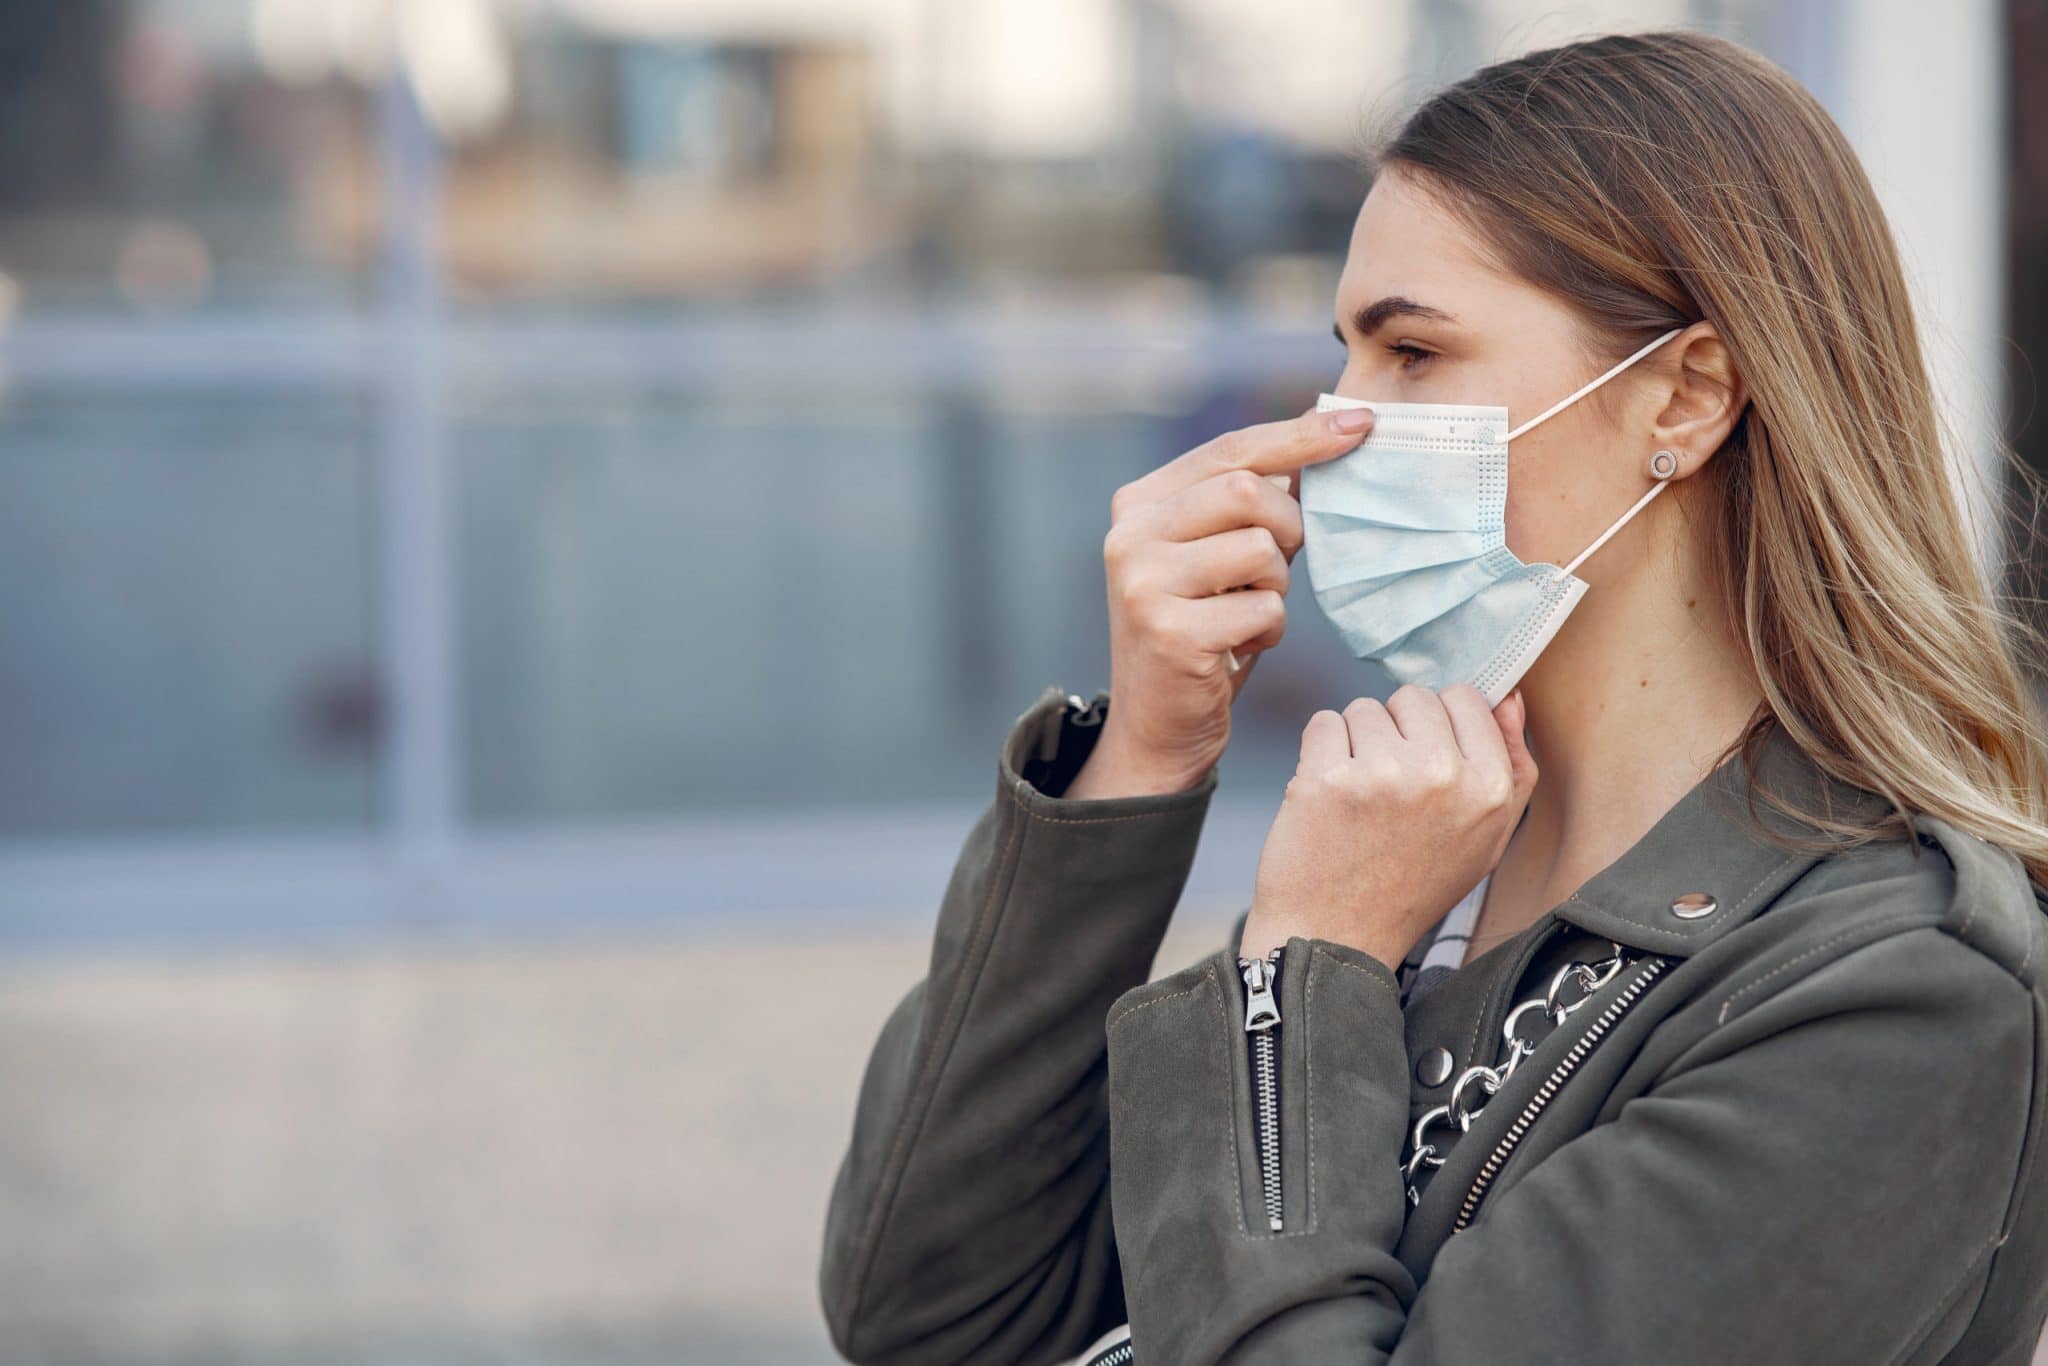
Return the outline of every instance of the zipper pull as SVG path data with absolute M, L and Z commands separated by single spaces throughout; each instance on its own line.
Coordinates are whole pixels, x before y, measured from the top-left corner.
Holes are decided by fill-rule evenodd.
M 1240 957 L 1238 961 L 1247 989 L 1245 1030 L 1249 1032 L 1268 1030 L 1280 1023 L 1280 1013 L 1273 991 L 1273 981 L 1281 951 L 1276 947 L 1268 960 L 1250 960 Z

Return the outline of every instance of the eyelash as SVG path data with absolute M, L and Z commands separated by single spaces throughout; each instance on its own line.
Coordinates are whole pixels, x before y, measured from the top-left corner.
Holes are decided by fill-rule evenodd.
M 1403 373 L 1413 372 L 1434 357 L 1434 353 L 1413 345 L 1402 343 L 1389 343 L 1386 348 L 1388 352 L 1400 358 L 1399 367 Z

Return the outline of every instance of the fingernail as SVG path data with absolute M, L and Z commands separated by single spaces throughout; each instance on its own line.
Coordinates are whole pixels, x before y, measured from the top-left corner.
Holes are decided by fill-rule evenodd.
M 1342 435 L 1353 435 L 1364 431 L 1372 424 L 1373 412 L 1368 408 L 1348 408 L 1334 410 L 1327 414 L 1328 426 L 1332 432 Z
M 1290 486 L 1290 476 L 1284 473 L 1275 473 L 1264 476 L 1284 492 L 1288 491 Z

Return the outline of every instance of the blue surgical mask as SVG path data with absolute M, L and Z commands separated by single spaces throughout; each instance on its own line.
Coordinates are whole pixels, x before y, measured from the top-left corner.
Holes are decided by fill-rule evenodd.
M 1363 442 L 1339 458 L 1302 467 L 1299 488 L 1308 574 L 1316 600 L 1353 656 L 1380 661 L 1395 680 L 1439 690 L 1458 682 L 1471 683 L 1493 707 L 1501 702 L 1556 634 L 1589 586 L 1572 572 L 1668 484 L 1669 471 L 1568 565 L 1525 564 L 1506 545 L 1504 517 L 1508 475 L 1508 443 L 1608 381 L 1683 330 L 1673 329 L 1512 431 L 1505 406 L 1369 402 L 1322 393 L 1316 409 L 1371 407 L 1375 424 Z

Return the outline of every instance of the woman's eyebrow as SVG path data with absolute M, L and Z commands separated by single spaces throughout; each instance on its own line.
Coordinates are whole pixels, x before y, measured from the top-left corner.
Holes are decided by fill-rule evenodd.
M 1370 336 L 1387 322 L 1397 317 L 1414 317 L 1437 322 L 1454 324 L 1458 321 L 1453 315 L 1403 296 L 1384 297 L 1357 310 L 1353 318 L 1353 327 L 1360 338 Z M 1344 340 L 1341 326 L 1333 323 L 1333 332 L 1341 344 Z

